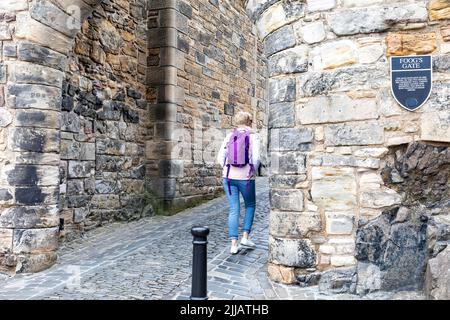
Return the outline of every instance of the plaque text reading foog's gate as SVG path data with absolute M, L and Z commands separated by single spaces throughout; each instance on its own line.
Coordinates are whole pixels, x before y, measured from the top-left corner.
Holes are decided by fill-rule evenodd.
M 428 55 L 426 56 L 407 56 L 391 57 L 391 90 L 396 101 L 404 108 L 410 111 L 414 111 L 423 105 L 428 99 L 431 93 L 432 85 L 432 57 Z

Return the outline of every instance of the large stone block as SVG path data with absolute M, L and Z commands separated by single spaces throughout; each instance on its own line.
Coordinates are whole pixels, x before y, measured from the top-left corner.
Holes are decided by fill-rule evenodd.
M 302 125 L 307 124 L 338 122 L 357 120 L 377 119 L 378 115 L 376 102 L 372 99 L 352 99 L 346 95 L 332 95 L 328 96 L 323 96 L 312 98 L 304 104 L 300 104 L 296 111 L 297 111 L 296 117 Z
M 296 30 L 299 34 L 301 38 L 304 42 L 308 44 L 312 44 L 320 42 L 326 38 L 326 33 L 324 25 L 322 21 L 317 21 L 319 22 L 315 22 L 300 26 L 297 27 Z
M 61 93 L 59 88 L 41 85 L 17 84 L 7 85 L 6 98 L 8 107 L 22 109 L 49 109 L 59 111 L 61 107 Z
M 334 8 L 336 5 L 336 0 L 307 0 L 307 8 L 308 12 L 312 12 L 329 10 Z
M 281 28 L 266 37 L 264 44 L 265 54 L 268 56 L 278 52 L 295 46 L 296 40 L 294 32 L 292 26 L 288 25 Z
M 402 200 L 402 196 L 392 189 L 384 188 L 384 189 L 377 191 L 361 192 L 361 206 L 368 208 L 378 208 L 387 207 L 400 204 Z
M 57 227 L 53 228 L 31 229 L 15 229 L 13 237 L 13 252 L 17 254 L 26 253 L 41 253 L 54 251 L 58 248 L 58 244 L 59 232 Z
M 90 161 L 69 161 L 68 170 L 68 174 L 69 178 L 85 178 L 93 176 L 95 165 L 94 167 L 94 162 Z
M 332 69 L 348 65 L 354 64 L 358 62 L 358 55 L 356 43 L 351 40 L 337 40 L 339 41 L 330 42 L 315 48 L 311 53 L 313 61 L 314 70 Z
M 449 110 L 445 111 L 441 111 L 427 112 L 422 114 L 420 123 L 421 127 L 421 140 L 429 141 L 446 142 L 450 142 L 450 123 Z
M 304 72 L 308 71 L 308 58 L 309 50 L 307 46 L 297 46 L 297 47 L 280 52 L 271 56 L 268 61 L 269 75 L 273 76 L 281 74 L 288 74 Z
M 15 190 L 15 199 L 17 204 L 22 205 L 30 206 L 47 205 L 53 205 L 58 203 L 59 199 L 59 187 L 42 187 L 32 186 L 30 187 L 17 187 Z
M 389 57 L 391 55 L 396 56 L 415 55 L 419 55 L 428 54 L 434 52 L 437 48 L 437 40 L 435 31 L 428 33 L 418 33 L 412 34 L 394 33 L 390 33 L 386 38 L 386 52 Z
M 352 123 L 329 125 L 325 127 L 325 137 L 326 145 L 331 146 L 341 146 L 364 145 L 369 145 L 382 144 L 384 141 L 384 128 L 374 121 L 368 121 L 364 123 Z
M 292 190 L 286 189 L 270 189 L 270 204 L 272 209 L 286 211 L 302 211 L 304 206 L 303 201 L 303 193 L 301 190 L 291 189 Z
M 72 47 L 72 38 L 69 37 L 61 33 L 57 32 L 53 29 L 35 20 L 30 17 L 28 12 L 17 14 L 17 18 L 16 37 L 20 39 L 25 39 L 39 44 L 43 46 L 64 54 L 66 54 Z
M 22 206 L 12 207 L 5 210 L 0 214 L 0 227 L 8 228 L 23 229 L 46 228 L 51 227 L 55 227 L 59 225 L 59 211 L 57 205 L 52 205 L 48 206 L 35 206 L 37 207 Z
M 271 188 L 288 188 L 293 189 L 295 188 L 305 181 L 307 177 L 303 174 L 304 175 L 273 175 L 269 177 L 269 184 Z
M 282 153 L 276 152 L 272 152 L 270 158 L 270 170 L 272 174 L 291 175 L 296 175 L 301 174 L 306 172 L 306 154 L 299 152 L 286 152 Z
M 352 209 L 357 205 L 356 192 L 356 178 L 354 173 L 354 169 L 348 168 L 342 168 L 312 167 L 312 180 L 311 195 L 315 204 L 328 210 L 339 210 L 343 211 Z
M 309 128 L 281 128 L 279 129 L 272 129 L 270 132 L 270 150 L 277 151 L 307 151 L 310 149 L 310 145 L 313 141 L 314 137 L 314 133 L 313 129 Z
M 383 0 L 343 0 L 343 6 L 346 7 L 363 7 L 370 6 L 383 3 L 385 1 Z
M 41 128 L 60 129 L 60 117 L 58 112 L 48 110 L 42 111 L 44 110 L 17 110 L 15 114 L 15 122 L 16 126 L 21 127 L 32 127 Z
M 428 12 L 425 3 L 406 4 L 382 7 L 376 7 L 356 9 L 342 11 L 328 15 L 328 23 L 331 29 L 335 34 L 340 36 L 347 35 L 351 35 L 361 33 L 369 33 L 382 32 L 388 30 L 391 26 L 401 22 L 426 22 L 428 18 Z
M 8 125 L 12 123 L 13 118 L 11 114 L 8 110 L 4 108 L 0 108 L 0 128 L 4 128 L 8 126 Z
M 296 1 L 282 1 L 270 7 L 265 11 L 261 15 L 256 25 L 258 29 L 260 37 L 264 39 L 267 35 L 285 25 L 304 16 L 305 7 L 304 3 Z
M 429 17 L 431 21 L 447 19 L 450 19 L 450 3 L 446 0 L 430 0 L 429 5 Z
M 286 266 L 305 268 L 314 267 L 316 264 L 316 253 L 310 241 L 306 239 L 291 239 L 271 237 L 269 239 L 269 262 Z
M 318 232 L 322 230 L 322 224 L 320 214 L 315 212 L 294 212 L 278 211 L 272 210 L 270 214 L 270 220 L 269 224 L 270 234 L 273 236 L 286 237 L 305 238 L 311 231 Z
M 22 84 L 38 84 L 58 87 L 58 88 L 62 86 L 63 72 L 55 69 L 27 62 L 13 62 L 15 63 L 9 64 L 10 80 L 17 83 Z
M 280 103 L 270 104 L 268 110 L 269 108 L 269 129 L 274 128 L 278 128 L 282 127 L 285 128 L 289 127 L 293 127 L 295 123 L 295 119 L 294 104 L 293 102 L 288 102 L 284 103 Z
M 348 235 L 352 233 L 354 227 L 355 219 L 355 214 L 351 212 L 344 212 L 346 213 L 341 212 L 337 213 L 338 212 L 325 212 L 326 222 L 326 230 L 327 234 L 340 235 Z
M 296 97 L 296 82 L 295 78 L 285 78 L 281 79 L 269 79 L 269 101 L 271 104 L 276 103 L 287 102 L 291 102 L 295 101 Z
M 28 1 L 24 0 L 2 0 L 0 4 L 0 11 L 4 11 L 9 12 L 16 11 L 27 10 L 28 8 Z
M 450 300 L 450 246 L 448 246 L 434 258 L 429 260 L 427 265 L 425 277 L 425 293 L 429 299 L 438 300 Z
M 269 263 L 268 266 L 268 270 L 267 270 L 269 278 L 273 281 L 280 282 L 286 284 L 294 284 L 296 281 L 295 273 L 294 272 L 294 268 L 290 267 L 286 267 L 281 265 L 279 265 Z
M 25 42 L 19 42 L 17 49 L 17 56 L 19 60 L 25 61 L 42 65 L 57 69 L 63 71 L 65 67 L 67 59 L 65 55 L 60 53 L 41 46 L 36 44 Z
M 12 170 L 6 171 L 7 179 L 8 183 L 13 186 L 54 186 L 59 185 L 59 167 L 55 166 L 46 166 L 24 165 L 15 165 Z
M 12 147 L 14 151 L 20 151 L 43 152 L 59 152 L 60 135 L 58 130 L 45 129 L 25 128 L 19 128 L 14 129 L 12 133 Z
M 6 229 L 0 228 L 0 254 L 3 253 L 10 252 L 12 248 L 13 230 L 11 229 Z
M 327 154 L 318 154 L 314 156 L 311 162 L 312 165 L 317 166 L 336 166 L 341 167 L 339 166 L 356 167 L 367 168 L 378 169 L 380 165 L 380 159 L 368 158 L 362 159 L 356 158 L 352 156 L 339 155 Z

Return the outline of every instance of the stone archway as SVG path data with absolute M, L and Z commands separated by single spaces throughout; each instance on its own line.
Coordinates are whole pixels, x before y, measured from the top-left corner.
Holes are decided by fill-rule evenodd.
M 0 3 L 0 16 L 3 21 L 0 29 L 3 42 L 3 56 L 0 68 L 0 85 L 2 90 L 0 96 L 0 148 L 2 148 L 0 186 L 0 271 L 10 273 L 39 271 L 51 265 L 56 259 L 56 250 L 58 246 L 59 218 L 59 192 L 60 130 L 61 90 L 68 52 L 72 49 L 74 36 L 79 32 L 82 22 L 102 0 L 35 0 L 31 2 L 24 0 L 5 0 Z

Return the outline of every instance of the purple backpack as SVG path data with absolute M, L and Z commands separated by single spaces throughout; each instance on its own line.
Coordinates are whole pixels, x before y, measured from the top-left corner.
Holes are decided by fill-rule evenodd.
M 235 128 L 226 146 L 227 150 L 227 156 L 224 163 L 227 167 L 227 173 L 228 189 L 231 196 L 231 190 L 229 177 L 230 167 L 233 166 L 240 167 L 245 167 L 248 163 L 250 167 L 249 176 L 249 182 L 254 170 L 253 162 L 251 164 L 250 139 L 250 132 L 247 130 L 241 131 Z M 245 190 L 247 191 L 248 187 L 248 182 Z

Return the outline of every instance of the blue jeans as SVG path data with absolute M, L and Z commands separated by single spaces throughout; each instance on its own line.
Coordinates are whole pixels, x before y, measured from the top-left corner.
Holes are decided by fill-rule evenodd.
M 255 180 L 238 180 L 230 179 L 230 184 L 231 194 L 230 196 L 227 180 L 225 177 L 223 181 L 224 190 L 227 196 L 230 208 L 228 220 L 229 228 L 229 235 L 230 239 L 238 239 L 238 231 L 240 211 L 240 199 L 239 194 L 243 195 L 245 206 L 245 215 L 244 219 L 243 232 L 250 234 L 253 222 L 256 203 Z

